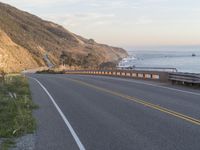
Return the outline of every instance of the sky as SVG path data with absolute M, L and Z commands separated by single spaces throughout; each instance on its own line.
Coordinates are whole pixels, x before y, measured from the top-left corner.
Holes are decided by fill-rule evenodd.
M 55 22 L 62 25 L 70 31 L 88 38 L 94 39 L 99 42 L 131 49 L 142 47 L 150 47 L 157 46 L 155 47 L 174 46 L 196 46 L 200 45 L 200 0 L 0 0 L 2 2 L 10 4 L 16 7 L 34 14 L 45 19 Z

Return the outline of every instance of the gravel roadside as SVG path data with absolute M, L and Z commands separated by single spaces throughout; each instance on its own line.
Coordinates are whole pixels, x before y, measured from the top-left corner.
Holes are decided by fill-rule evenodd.
M 10 149 L 11 150 L 34 150 L 35 148 L 36 135 L 34 134 L 30 134 L 26 135 L 16 139 L 15 141 L 16 143 L 15 147 Z

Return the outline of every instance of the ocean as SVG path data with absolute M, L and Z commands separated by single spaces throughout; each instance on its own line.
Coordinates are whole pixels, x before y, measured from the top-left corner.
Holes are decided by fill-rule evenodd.
M 179 50 L 177 51 L 150 51 L 152 50 L 144 51 L 143 50 L 137 51 L 129 51 L 129 55 L 130 55 L 132 60 L 127 62 L 129 66 L 130 65 L 133 65 L 137 67 L 168 67 L 177 68 L 179 72 L 199 73 L 200 73 L 200 48 L 199 50 L 191 51 L 184 50 L 184 51 Z M 192 56 L 194 54 L 197 56 Z

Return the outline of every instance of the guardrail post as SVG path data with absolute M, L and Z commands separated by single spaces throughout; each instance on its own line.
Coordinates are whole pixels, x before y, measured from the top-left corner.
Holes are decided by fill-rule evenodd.
M 94 75 L 103 75 L 123 77 L 139 78 L 142 79 L 150 79 L 155 80 L 166 81 L 164 82 L 168 81 L 169 77 L 169 73 L 165 72 L 148 71 L 144 71 L 130 70 L 132 71 L 128 70 L 70 70 L 66 71 L 66 74 L 77 74 Z

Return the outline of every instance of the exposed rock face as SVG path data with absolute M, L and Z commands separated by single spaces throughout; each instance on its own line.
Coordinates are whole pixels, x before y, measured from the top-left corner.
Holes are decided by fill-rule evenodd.
M 89 39 L 89 40 L 70 32 L 61 26 L 51 22 L 45 21 L 35 16 L 23 11 L 21 11 L 11 6 L 6 4 L 0 3 L 0 68 L 4 68 L 5 71 L 10 72 L 16 72 L 20 71 L 24 69 L 33 68 L 41 66 L 45 66 L 46 64 L 43 58 L 46 53 L 49 52 L 49 58 L 55 65 L 59 65 L 61 62 L 60 56 L 64 53 L 70 56 L 73 61 L 71 65 L 77 65 L 86 67 L 89 66 L 97 66 L 102 63 L 109 62 L 117 62 L 122 58 L 127 56 L 127 52 L 121 48 L 117 48 L 101 44 L 96 43 L 94 39 Z

